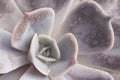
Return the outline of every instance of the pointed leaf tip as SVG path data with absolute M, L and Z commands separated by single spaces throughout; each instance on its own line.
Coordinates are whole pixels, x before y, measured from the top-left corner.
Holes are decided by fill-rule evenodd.
M 12 39 L 11 43 L 12 41 L 12 46 L 17 49 L 24 51 L 28 51 L 30 46 L 30 43 L 32 38 L 35 33 L 42 34 L 51 35 L 51 34 L 53 27 L 55 15 L 53 9 L 49 8 L 40 8 L 42 9 L 38 9 L 34 11 L 30 12 L 26 12 L 23 17 L 21 21 L 19 21 L 14 30 L 12 35 Z
M 64 35 L 63 35 L 57 43 L 60 50 L 61 55 L 61 59 L 55 63 L 51 64 L 50 67 L 51 70 L 50 75 L 51 78 L 57 78 L 62 75 L 63 75 L 69 71 L 76 63 L 77 59 L 78 47 L 77 41 L 75 37 L 72 33 L 68 33 Z
M 29 56 L 28 56 L 30 60 L 38 71 L 43 74 L 45 75 L 49 75 L 50 71 L 50 70 L 47 64 L 43 62 L 37 58 L 37 54 L 38 54 L 41 47 L 39 44 L 38 38 L 37 34 L 35 34 L 32 40 L 30 47 Z

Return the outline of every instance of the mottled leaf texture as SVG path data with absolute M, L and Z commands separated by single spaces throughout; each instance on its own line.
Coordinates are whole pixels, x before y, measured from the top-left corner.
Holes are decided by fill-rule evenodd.
M 114 78 L 108 73 L 104 71 L 91 68 L 78 64 L 76 64 L 70 71 L 67 75 L 63 76 L 67 79 L 65 80 L 114 80 Z
M 11 34 L 8 32 L 2 29 L 0 29 L 0 57 L 1 55 L 0 62 L 0 74 L 9 72 L 22 66 L 29 63 L 29 61 L 27 59 L 27 55 L 26 54 L 15 49 L 11 47 Z
M 72 66 L 76 64 L 77 58 L 78 48 L 77 41 L 74 35 L 70 33 L 68 33 L 64 35 L 63 36 L 58 42 L 58 46 L 60 50 L 61 54 L 61 59 L 55 63 L 54 63 L 50 65 L 50 69 L 51 71 L 49 76 L 52 78 L 56 79 L 57 78 L 69 71 L 69 68 L 70 70 Z
M 82 55 L 80 54 L 84 55 L 103 51 L 110 50 L 113 46 L 114 40 L 114 36 L 113 31 L 110 20 L 110 16 L 104 12 L 102 8 L 95 2 L 90 0 L 85 0 L 87 1 L 79 2 L 81 3 L 77 5 L 70 13 L 67 17 L 62 27 L 61 31 L 62 32 L 58 35 L 63 34 L 67 32 L 70 32 L 74 34 L 77 39 L 79 46 L 79 54 Z
M 120 2 L 119 4 L 119 0 L 117 0 L 116 4 L 116 8 L 115 5 L 112 10 L 111 9 L 110 14 L 113 16 L 112 21 L 112 25 L 115 37 L 114 44 L 113 48 L 109 51 L 102 52 L 99 54 L 92 55 L 88 56 L 78 56 L 80 57 L 79 59 L 80 63 L 90 66 L 99 68 L 109 71 L 109 72 L 120 73 L 120 21 L 119 16 L 120 18 L 119 12 L 120 14 L 119 9 L 120 9 L 119 6 Z
M 53 8 L 53 9 L 55 12 L 55 23 L 54 25 L 53 36 L 57 35 L 56 34 L 56 32 L 60 26 L 60 25 L 64 20 L 67 14 L 71 8 L 72 4 L 74 0 L 15 0 L 16 3 L 19 7 L 23 13 L 27 11 L 27 12 L 35 10 L 41 8 L 48 7 Z
M 14 31 L 13 30 L 13 29 L 19 20 L 22 18 L 23 14 L 22 13 L 17 6 L 13 0 L 0 0 L 0 28 L 2 28 L 10 32 Z
M 120 39 L 116 37 L 115 40 L 115 44 L 112 50 L 108 51 L 98 54 L 91 55 L 87 56 L 79 56 L 79 61 L 82 65 L 83 64 L 90 66 L 104 69 L 108 71 L 111 71 L 117 73 L 115 72 L 119 73 L 120 71 L 120 43 L 119 45 Z
M 16 26 L 13 32 L 12 39 L 12 46 L 17 49 L 24 51 L 28 51 L 30 44 L 32 38 L 35 33 L 42 34 L 50 35 L 51 34 L 54 22 L 55 15 L 53 9 L 49 8 L 40 8 L 40 9 L 27 13 L 25 13 L 23 19 L 20 21 L 19 22 Z

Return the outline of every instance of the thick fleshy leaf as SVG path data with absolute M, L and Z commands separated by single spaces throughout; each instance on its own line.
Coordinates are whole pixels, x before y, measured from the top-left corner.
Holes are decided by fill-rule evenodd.
M 20 78 L 19 80 L 52 80 L 48 77 L 43 75 L 36 70 L 34 66 L 31 66 Z M 68 80 L 70 79 L 66 79 L 64 78 L 66 77 L 62 76 L 57 79 L 54 80 Z
M 3 28 L 8 31 L 11 32 L 13 31 L 13 29 L 18 21 L 22 18 L 23 14 L 22 13 L 16 5 L 13 0 L 0 0 L 0 28 Z
M 27 54 L 26 56 L 24 52 L 21 52 L 17 50 L 12 47 L 11 46 L 11 34 L 8 32 L 2 29 L 0 29 L 0 57 L 1 55 L 0 60 L 0 74 L 9 72 L 24 65 L 29 63 L 29 61 L 27 59 Z
M 38 52 L 39 54 L 40 48 L 40 44 L 37 42 L 39 42 L 38 39 L 37 34 L 34 36 L 31 44 L 29 56 L 29 59 L 31 59 L 31 61 L 37 69 L 39 71 L 43 74 L 45 75 L 49 75 L 51 78 L 55 78 L 61 75 L 66 72 L 76 63 L 78 48 L 77 42 L 74 36 L 70 33 L 69 33 L 65 35 L 64 35 L 58 43 L 59 48 L 61 53 L 61 58 L 60 60 L 56 62 L 51 64 L 51 66 L 50 64 L 48 68 L 48 65 L 44 62 L 40 61 L 37 57 Z
M 49 55 L 48 56 L 49 56 L 49 58 L 54 58 L 55 59 L 54 61 L 59 60 L 61 58 L 60 51 L 57 45 L 57 43 L 56 40 L 49 36 L 46 35 L 43 35 L 43 34 L 42 35 L 41 34 L 38 37 L 40 45 L 44 45 L 44 46 L 49 47 L 49 51 L 48 52 L 50 52 L 48 53 Z M 43 50 L 41 50 L 43 52 Z M 45 48 L 45 47 L 44 47 Z M 49 53 L 50 53 L 50 54 Z M 45 55 L 44 56 L 45 56 Z M 39 57 L 40 57 L 40 56 Z
M 52 78 L 56 79 L 57 78 L 69 71 L 70 68 L 71 70 L 71 67 L 75 64 L 76 64 L 77 55 L 78 51 L 78 48 L 77 41 L 73 34 L 69 33 L 65 34 L 58 42 L 58 46 L 60 50 L 61 54 L 61 59 L 55 63 L 54 63 L 49 66 L 51 71 L 49 76 Z
M 103 52 L 99 54 L 88 56 L 80 56 L 79 60 L 81 64 L 82 63 L 86 65 L 93 66 L 95 67 L 104 69 L 111 72 L 119 73 L 120 69 L 120 52 L 119 54 L 120 50 L 120 18 L 119 20 L 120 16 L 119 7 L 118 3 L 119 5 L 119 0 L 117 0 L 116 5 L 111 11 L 110 9 L 110 13 L 113 17 L 112 18 L 112 25 L 115 36 L 115 38 L 114 43 L 115 43 L 113 48 L 112 50 Z
M 113 31 L 110 20 L 110 16 L 104 12 L 102 8 L 95 2 L 90 0 L 86 0 L 82 2 L 75 7 L 70 13 L 67 17 L 64 23 L 60 32 L 62 32 L 59 35 L 61 34 L 62 35 L 65 33 L 69 32 L 73 33 L 76 37 L 79 45 L 79 54 L 82 55 L 80 54 L 84 55 L 103 51 L 111 49 L 113 46 L 114 40 L 114 36 Z
M 32 11 L 40 8 L 47 7 L 53 8 L 56 14 L 55 17 L 55 19 L 54 29 L 53 32 L 55 36 L 57 30 L 60 30 L 57 28 L 59 28 L 61 23 L 62 23 L 70 9 L 71 9 L 72 4 L 74 0 L 15 0 L 16 3 L 19 7 L 23 13 L 27 11 L 30 12 L 28 11 Z
M 19 80 L 19 79 L 29 67 L 29 65 L 26 65 L 18 69 L 5 74 L 1 76 L 0 75 L 0 80 Z
M 49 78 L 43 75 L 39 72 L 36 70 L 34 66 L 31 66 L 21 77 L 19 80 L 51 80 Z
M 30 60 L 38 71 L 43 74 L 45 75 L 49 75 L 50 71 L 48 65 L 37 58 L 37 54 L 39 53 L 41 47 L 39 43 L 37 34 L 35 34 L 32 40 L 30 48 L 29 57 Z
M 49 8 L 43 8 L 36 10 L 32 12 L 26 13 L 25 13 L 23 18 L 16 26 L 13 32 L 12 39 L 12 46 L 17 49 L 24 51 L 28 51 L 29 47 L 30 47 L 30 43 L 32 38 L 35 33 L 42 34 L 50 35 L 51 34 L 54 22 L 54 19 L 55 15 L 53 9 Z
M 104 71 L 91 68 L 78 64 L 76 64 L 67 75 L 63 76 L 68 80 L 114 80 L 114 78 L 108 73 Z
M 85 65 L 95 67 L 104 69 L 111 72 L 116 72 L 114 73 L 118 72 L 119 74 L 120 69 L 119 65 L 120 67 L 120 26 L 119 19 L 116 19 L 114 16 L 114 19 L 112 21 L 113 28 L 115 36 L 114 44 L 113 48 L 109 51 L 101 52 L 103 53 L 93 55 L 85 56 L 79 56 L 79 59 L 80 63 Z

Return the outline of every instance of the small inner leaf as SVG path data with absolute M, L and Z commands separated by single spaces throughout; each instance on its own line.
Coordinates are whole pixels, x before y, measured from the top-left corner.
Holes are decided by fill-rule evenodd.
M 38 55 L 39 59 L 41 59 L 45 61 L 55 61 L 60 59 L 61 58 L 60 51 L 57 44 L 56 40 L 55 40 L 52 38 L 46 35 L 40 34 L 38 37 L 40 45 L 43 45 L 44 46 L 40 51 Z
M 46 62 L 55 62 L 56 60 L 56 59 L 43 56 L 44 55 L 37 55 L 37 57 L 41 60 L 42 60 Z
M 49 50 L 48 52 L 49 47 L 45 47 L 41 49 L 39 53 L 40 54 L 45 56 L 48 57 L 50 55 L 48 54 Z M 47 51 L 47 55 L 46 53 Z M 46 52 L 45 53 L 45 51 L 46 51 Z
M 50 47 L 46 47 L 42 48 L 37 56 L 40 60 L 47 62 L 55 62 L 57 60 L 55 59 L 50 57 L 50 50 L 49 52 Z

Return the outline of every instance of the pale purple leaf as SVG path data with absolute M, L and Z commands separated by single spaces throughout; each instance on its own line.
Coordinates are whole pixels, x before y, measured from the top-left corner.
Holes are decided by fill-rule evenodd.
M 29 67 L 29 65 L 24 65 L 26 66 L 21 67 L 18 69 L 5 74 L 1 76 L 0 75 L 0 80 L 19 80 L 19 79 Z
M 64 35 L 62 34 L 69 32 L 73 33 L 77 39 L 79 46 L 79 54 L 82 55 L 80 54 L 84 55 L 104 51 L 109 50 L 113 47 L 114 41 L 114 36 L 113 31 L 110 20 L 110 16 L 106 13 L 103 10 L 100 5 L 95 2 L 91 0 L 86 0 L 82 2 L 81 2 L 77 5 L 76 6 L 70 13 L 67 17 L 63 25 L 59 35 Z
M 120 53 L 119 55 L 120 50 L 118 49 L 113 49 L 110 51 L 98 54 L 95 54 L 87 56 L 79 56 L 79 60 L 80 64 L 83 64 L 91 67 L 100 68 L 111 72 L 115 72 L 115 73 L 120 71 Z
M 34 66 L 31 66 L 20 78 L 19 80 L 51 80 L 46 76 L 42 75 L 39 71 L 36 70 Z
M 20 21 L 19 22 L 16 26 L 13 32 L 12 39 L 12 46 L 17 49 L 24 51 L 28 51 L 30 46 L 31 40 L 33 36 L 35 33 L 42 34 L 51 35 L 51 34 L 53 27 L 55 15 L 53 9 L 49 8 L 40 8 L 40 9 L 27 13 L 25 13 L 23 19 Z
M 37 70 L 41 73 L 45 75 L 49 75 L 50 71 L 48 65 L 45 63 L 41 61 L 37 58 L 37 54 L 38 54 L 41 47 L 39 43 L 37 34 L 35 34 L 32 40 L 29 53 L 29 59 L 33 64 Z
M 60 30 L 58 28 L 62 27 L 60 26 L 61 24 L 64 20 L 69 11 L 70 10 L 74 0 L 15 0 L 16 3 L 24 14 L 24 12 L 28 12 L 41 8 L 48 7 L 52 8 L 55 12 L 55 20 L 53 34 L 52 36 L 55 36 L 57 31 L 58 30 Z
M 2 29 L 0 29 L 0 54 L 1 58 L 0 59 L 0 74 L 9 72 L 22 66 L 29 63 L 29 61 L 27 59 L 27 54 L 23 52 L 19 51 L 15 49 L 11 46 L 11 34 L 8 32 Z
M 0 28 L 2 28 L 10 32 L 14 31 L 13 30 L 13 29 L 17 23 L 22 17 L 23 15 L 21 11 L 19 9 L 16 4 L 13 0 L 0 0 Z
M 68 74 L 64 76 L 67 80 L 114 80 L 114 79 L 109 73 L 104 71 L 91 68 L 89 68 L 89 67 L 78 64 L 76 64 L 68 73 Z
M 55 63 L 51 64 L 50 67 L 51 72 L 50 73 L 50 77 L 55 79 L 59 77 L 67 72 L 71 69 L 72 66 L 76 64 L 77 58 L 78 48 L 77 41 L 74 35 L 70 33 L 68 33 L 64 35 L 63 36 L 58 42 L 58 46 L 60 50 L 61 54 L 61 59 Z

